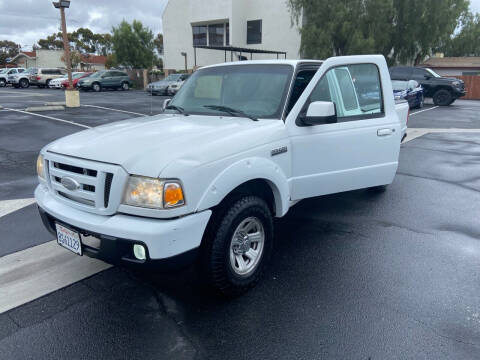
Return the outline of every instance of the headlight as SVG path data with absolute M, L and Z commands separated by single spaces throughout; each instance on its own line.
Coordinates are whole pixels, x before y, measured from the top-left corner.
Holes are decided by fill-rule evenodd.
M 129 180 L 126 187 L 123 203 L 127 205 L 159 209 L 179 207 L 185 204 L 182 186 L 178 181 L 164 180 L 138 176 L 130 176 Z
M 40 154 L 37 158 L 36 166 L 37 174 L 41 179 L 45 180 L 44 161 L 44 159 L 42 155 Z
M 461 83 L 459 81 L 455 81 L 451 84 L 454 86 L 458 86 L 456 87 L 460 86 Z

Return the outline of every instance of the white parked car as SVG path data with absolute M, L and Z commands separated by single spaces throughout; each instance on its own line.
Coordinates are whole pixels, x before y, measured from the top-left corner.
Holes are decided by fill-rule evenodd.
M 59 244 L 79 255 L 89 255 L 109 262 L 143 266 L 157 265 L 174 266 L 197 261 L 205 277 L 216 290 L 229 296 L 244 293 L 260 279 L 274 249 L 273 217 L 283 217 L 293 205 L 302 199 L 364 188 L 383 188 L 394 180 L 398 165 L 402 128 L 407 121 L 408 103 L 395 104 L 388 68 L 383 56 L 331 57 L 325 61 L 245 61 L 205 67 L 195 72 L 170 102 L 166 100 L 164 113 L 151 117 L 136 118 L 82 131 L 53 142 L 42 149 L 37 162 L 39 181 L 35 194 L 42 220 L 49 231 L 56 234 Z
M 49 82 L 48 87 L 51 88 L 58 89 L 62 89 L 62 83 L 68 80 L 68 75 L 65 75 L 65 76 L 51 80 Z M 77 77 L 82 75 L 84 73 L 82 72 L 72 72 L 72 79 L 74 79 Z

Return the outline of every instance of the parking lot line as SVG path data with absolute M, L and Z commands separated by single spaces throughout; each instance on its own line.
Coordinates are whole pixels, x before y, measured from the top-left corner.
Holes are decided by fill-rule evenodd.
M 434 106 L 434 107 L 418 111 L 410 113 L 410 117 L 411 116 L 421 113 L 432 110 L 436 109 L 440 106 Z
M 21 110 L 9 108 L 4 108 L 5 110 L 17 112 L 26 114 L 33 115 L 39 117 L 45 118 L 56 121 L 67 123 L 73 125 L 74 125 L 85 128 L 92 128 L 89 126 L 85 125 L 74 122 L 67 120 L 57 118 L 45 115 L 43 115 L 31 112 Z
M 83 105 L 81 106 L 96 108 L 108 110 L 120 112 L 124 113 L 137 115 L 144 116 L 148 116 L 150 115 L 146 114 L 134 112 L 123 110 L 112 108 L 100 106 L 94 105 Z
M 0 313 L 2 313 L 86 278 L 106 269 L 112 266 L 90 257 L 76 255 L 60 247 L 54 240 L 46 243 L 17 252 L 0 258 Z
M 35 198 L 25 198 L 27 199 L 22 199 L 6 200 L 0 201 L 0 218 L 11 213 L 21 209 L 35 202 Z

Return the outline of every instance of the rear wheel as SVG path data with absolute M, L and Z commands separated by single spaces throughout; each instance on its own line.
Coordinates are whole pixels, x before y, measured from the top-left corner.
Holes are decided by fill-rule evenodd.
M 49 78 L 47 81 L 46 79 L 45 87 L 47 88 L 51 87 L 48 85 L 50 85 L 50 81 L 51 81 Z
M 92 89 L 96 92 L 100 92 L 101 90 L 102 89 L 100 84 L 96 82 L 92 84 Z
M 28 88 L 30 84 L 29 83 L 28 79 L 21 79 L 19 83 L 21 88 Z
M 124 92 L 125 91 L 129 90 L 129 86 L 128 82 L 123 82 L 121 86 L 121 88 Z
M 221 294 L 229 297 L 238 296 L 252 288 L 259 281 L 263 274 L 273 249 L 273 222 L 271 212 L 267 204 L 262 198 L 255 196 L 244 196 L 235 201 L 225 210 L 220 214 L 214 214 L 206 232 L 202 249 L 201 263 L 202 269 L 210 285 Z
M 433 99 L 434 104 L 438 106 L 447 106 L 451 104 L 452 102 L 452 95 L 449 90 L 444 89 L 440 89 L 434 94 Z

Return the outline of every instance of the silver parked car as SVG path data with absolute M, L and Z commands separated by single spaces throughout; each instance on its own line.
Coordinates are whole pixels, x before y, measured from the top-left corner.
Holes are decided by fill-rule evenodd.
M 189 76 L 189 74 L 169 74 L 165 79 L 158 81 L 150 83 L 147 87 L 146 91 L 154 95 L 169 95 L 169 86 L 179 83 L 183 84 L 183 83 Z

